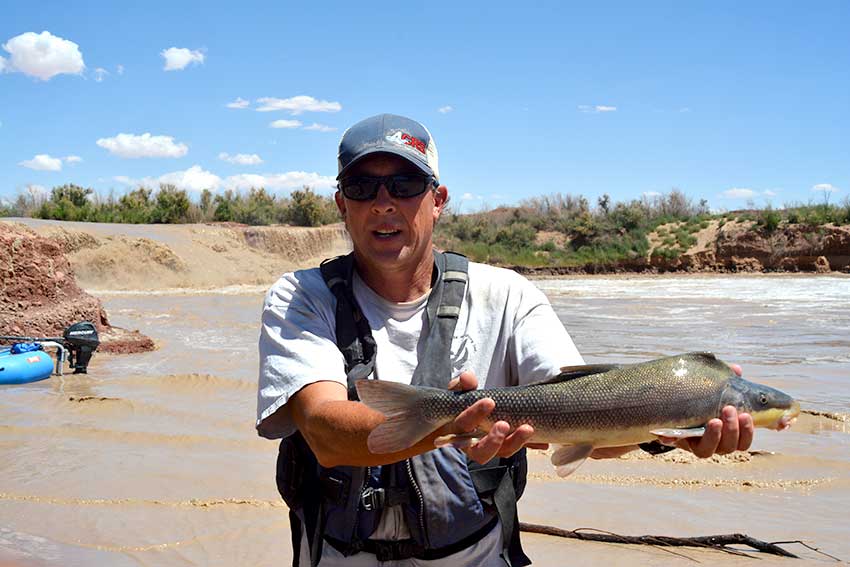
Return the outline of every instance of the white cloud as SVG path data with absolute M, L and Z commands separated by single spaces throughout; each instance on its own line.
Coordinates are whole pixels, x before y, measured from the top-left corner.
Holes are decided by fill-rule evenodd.
M 102 82 L 105 77 L 105 76 L 109 74 L 107 70 L 99 67 L 94 70 L 94 78 L 95 82 Z
M 647 191 L 642 193 L 643 196 L 648 198 L 661 196 L 661 193 L 654 191 Z
M 177 158 L 186 155 L 189 147 L 182 143 L 174 143 L 172 136 L 153 136 L 149 133 L 138 135 L 121 133 L 111 138 L 102 138 L 97 140 L 97 145 L 108 150 L 112 154 L 125 158 L 155 158 L 162 157 Z
M 450 105 L 447 105 L 440 107 L 437 111 L 442 114 L 445 114 L 453 111 L 455 109 Z
M 4 57 L 0 56 L 0 72 L 1 74 L 4 70 L 6 65 L 6 61 Z
M 46 154 L 38 154 L 31 159 L 19 162 L 18 165 L 34 170 L 47 171 L 61 171 L 62 167 L 62 162 L 60 158 L 54 158 Z
M 811 189 L 812 192 L 821 192 L 827 194 L 835 193 L 840 191 L 839 188 L 827 183 L 818 184 L 814 185 Z
M 691 109 L 688 107 L 683 107 L 678 110 L 679 113 L 686 113 L 691 112 Z
M 325 132 L 331 132 L 337 129 L 334 127 L 316 123 L 315 122 L 309 126 L 306 126 L 302 129 L 307 130 Z
M 221 183 L 221 178 L 211 172 L 204 170 L 198 165 L 195 165 L 184 171 L 176 171 L 161 176 L 157 179 L 161 183 L 172 184 L 181 189 L 199 192 L 205 189 L 215 189 L 219 187 Z
M 317 189 L 333 189 L 337 186 L 335 177 L 320 175 L 314 172 L 293 171 L 284 173 L 259 175 L 253 174 L 242 174 L 228 177 L 224 182 L 224 187 L 230 189 L 246 189 L 252 187 L 262 187 L 273 190 L 288 190 L 299 189 L 305 185 Z
M 162 51 L 160 54 L 165 60 L 165 64 L 163 70 L 168 71 L 183 70 L 190 64 L 201 64 L 205 61 L 205 56 L 201 51 L 184 48 L 171 47 Z
M 85 68 L 82 55 L 77 44 L 44 31 L 40 34 L 27 32 L 10 39 L 1 47 L 11 55 L 10 59 L 0 61 L 0 67 L 8 72 L 18 71 L 30 76 L 46 81 L 59 74 L 81 74 Z
M 277 120 L 270 123 L 268 127 L 275 128 L 284 128 L 289 129 L 298 128 L 302 126 L 302 122 L 298 120 L 290 120 L 280 119 L 282 120 Z
M 763 193 L 765 196 L 772 197 L 777 195 L 777 193 L 771 190 L 767 190 L 763 191 Z
M 83 161 L 81 157 L 74 155 L 70 155 L 62 158 L 61 159 L 67 163 L 71 164 L 75 163 L 79 163 Z
M 123 75 L 125 69 L 123 65 L 120 64 L 116 66 L 116 71 L 118 75 Z
M 218 156 L 219 159 L 233 164 L 244 165 L 255 165 L 262 164 L 263 160 L 256 154 L 242 154 L 230 155 L 225 152 L 221 152 Z
M 179 188 L 189 191 L 199 192 L 205 189 L 216 190 L 221 189 L 244 190 L 253 187 L 263 187 L 270 190 L 281 191 L 299 189 L 306 185 L 318 190 L 326 190 L 335 189 L 336 185 L 335 177 L 300 171 L 282 173 L 256 174 L 241 174 L 228 177 L 224 179 L 208 171 L 204 170 L 197 164 L 186 170 L 172 172 L 156 177 L 148 177 L 136 179 L 125 176 L 115 176 L 114 180 L 129 186 L 142 186 L 156 188 L 161 183 L 172 184 Z
M 617 110 L 617 106 L 600 105 L 579 105 L 578 108 L 581 112 L 586 113 L 595 113 L 614 112 Z
M 322 100 L 318 100 L 313 97 L 304 95 L 300 95 L 291 98 L 283 99 L 267 97 L 258 99 L 257 102 L 262 105 L 255 110 L 262 112 L 282 110 L 288 111 L 293 115 L 298 115 L 304 112 L 338 112 L 342 108 L 340 102 L 333 102 Z
M 756 191 L 748 188 L 732 188 L 727 190 L 722 193 L 723 197 L 733 199 L 750 199 L 756 197 Z
M 226 105 L 228 108 L 241 109 L 246 108 L 250 105 L 250 101 L 240 98 L 242 97 L 237 97 L 236 101 L 231 102 Z

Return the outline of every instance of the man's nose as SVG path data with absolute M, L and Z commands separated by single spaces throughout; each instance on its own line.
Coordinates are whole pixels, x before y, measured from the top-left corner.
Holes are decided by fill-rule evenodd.
M 390 212 L 395 210 L 395 199 L 390 194 L 385 183 L 381 183 L 377 193 L 372 203 L 372 208 L 377 212 Z

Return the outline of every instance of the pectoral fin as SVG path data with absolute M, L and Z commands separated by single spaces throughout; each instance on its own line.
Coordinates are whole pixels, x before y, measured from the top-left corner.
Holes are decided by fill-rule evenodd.
M 566 477 L 573 473 L 587 458 L 593 452 L 593 446 L 588 444 L 576 445 L 559 446 L 551 457 L 551 461 L 554 466 L 559 477 Z
M 650 431 L 651 434 L 661 437 L 680 439 L 703 436 L 705 432 L 705 427 L 697 427 L 693 428 L 685 428 L 677 429 L 679 428 L 658 429 Z

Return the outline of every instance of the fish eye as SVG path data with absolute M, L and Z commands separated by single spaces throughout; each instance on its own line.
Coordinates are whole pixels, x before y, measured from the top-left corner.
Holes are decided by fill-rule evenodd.
M 764 393 L 760 393 L 759 398 L 759 400 L 762 405 L 766 405 L 768 401 L 767 395 Z

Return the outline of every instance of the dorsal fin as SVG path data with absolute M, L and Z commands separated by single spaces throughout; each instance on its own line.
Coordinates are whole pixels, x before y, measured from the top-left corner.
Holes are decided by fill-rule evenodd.
M 533 384 L 546 384 L 557 383 L 574 379 L 589 375 L 599 374 L 620 368 L 620 365 L 612 364 L 596 364 L 594 365 L 582 365 L 562 367 L 560 374 L 548 379 L 536 382 Z
M 717 359 L 714 353 L 706 351 L 696 351 L 692 352 L 685 353 L 685 356 L 690 356 L 694 357 L 703 358 L 709 361 L 716 361 Z

